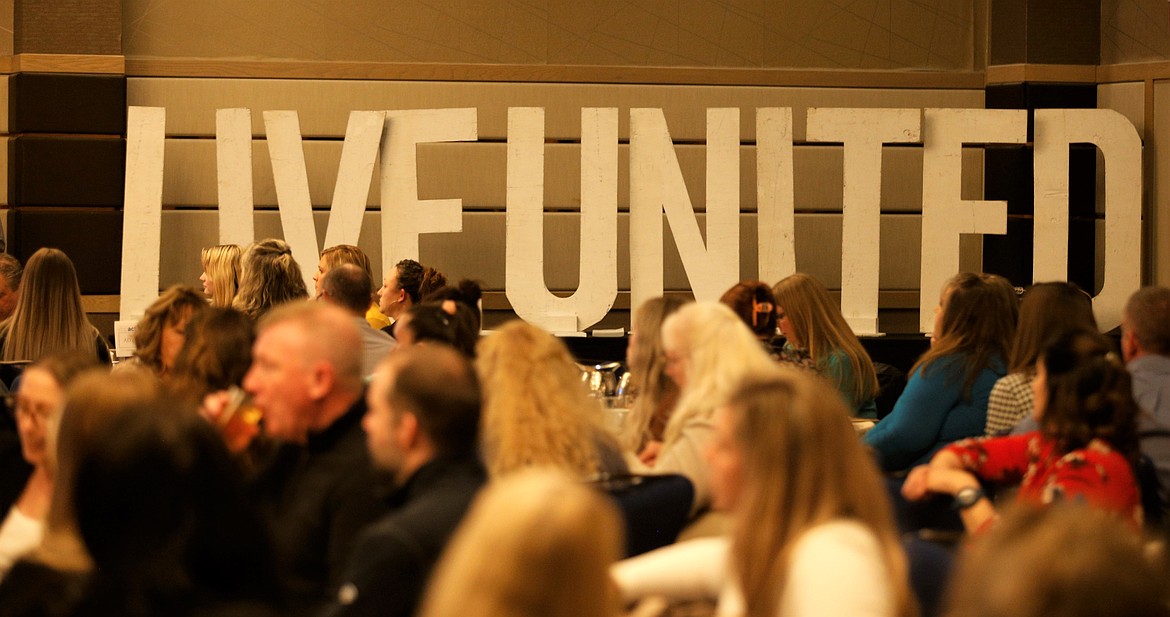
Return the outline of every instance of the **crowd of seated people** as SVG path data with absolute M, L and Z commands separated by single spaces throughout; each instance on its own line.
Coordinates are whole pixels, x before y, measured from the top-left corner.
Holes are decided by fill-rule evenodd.
M 245 247 L 212 246 L 201 254 L 203 290 L 178 285 L 163 291 L 138 322 L 135 352 L 111 369 L 107 343 L 85 316 L 74 266 L 62 251 L 41 248 L 23 266 L 0 259 L 0 276 L 13 294 L 12 314 L 0 321 L 1 382 L 13 391 L 0 430 L 0 615 L 447 616 L 647 616 L 670 610 L 725 616 L 1170 615 L 1163 507 L 1170 460 L 1170 290 L 1154 286 L 1136 292 L 1125 305 L 1120 340 L 1097 333 L 1089 295 L 1064 281 L 1036 284 L 1019 299 L 1007 280 L 993 274 L 959 273 L 942 290 L 929 348 L 908 371 L 908 383 L 887 417 L 876 419 L 872 400 L 881 394 L 872 361 L 822 282 L 800 272 L 775 283 L 743 280 L 716 302 L 693 302 L 677 293 L 647 301 L 633 310 L 627 352 L 630 412 L 622 417 L 591 393 L 565 343 L 519 319 L 483 331 L 479 285 L 467 280 L 448 287 L 444 273 L 409 259 L 394 262 L 376 293 L 369 258 L 351 244 L 328 248 L 321 255 L 312 295 L 287 244 L 270 238 Z M 963 545 L 916 526 L 937 519 L 903 517 L 906 508 L 935 507 L 960 523 Z

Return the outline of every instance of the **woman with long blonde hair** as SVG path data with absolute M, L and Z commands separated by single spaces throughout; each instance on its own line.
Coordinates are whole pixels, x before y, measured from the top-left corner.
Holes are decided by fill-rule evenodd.
M 241 250 L 239 246 L 234 244 L 227 244 L 204 248 L 201 252 L 201 264 L 203 271 L 198 280 L 202 281 L 204 293 L 210 297 L 212 306 L 226 307 L 231 306 L 237 291 L 239 281 Z
M 726 402 L 735 384 L 746 375 L 774 369 L 777 364 L 765 352 L 754 335 L 730 308 L 714 301 L 688 304 L 667 317 L 662 326 L 665 372 L 680 388 L 679 400 L 665 428 L 663 441 L 652 459 L 646 456 L 656 471 L 682 474 L 691 481 L 696 491 L 692 511 L 697 512 L 707 505 L 710 499 L 710 471 L 702 455 L 713 434 L 712 419 L 716 408 Z
M 281 239 L 265 239 L 248 246 L 242 256 L 239 289 L 232 306 L 256 321 L 273 307 L 292 301 L 308 299 L 308 294 L 299 267 L 292 254 L 291 247 Z
M 781 280 L 773 287 L 779 328 L 787 340 L 786 347 L 807 351 L 819 373 L 836 386 L 855 416 L 872 419 L 878 417 L 874 400 L 879 388 L 873 363 L 823 284 L 807 274 L 796 273 Z
M 96 354 L 98 361 L 110 365 L 109 348 L 102 336 L 86 317 L 74 265 L 65 253 L 55 248 L 41 248 L 34 253 L 26 263 L 18 301 L 12 315 L 0 325 L 0 361 L 35 361 L 48 354 L 78 351 Z
M 704 538 L 674 545 L 621 563 L 612 570 L 626 600 L 659 593 L 678 600 L 720 598 L 717 614 L 762 617 L 797 615 L 838 615 L 884 617 L 909 617 L 915 614 L 915 603 L 908 587 L 906 558 L 894 524 L 881 476 L 852 429 L 847 408 L 826 382 L 792 369 L 778 367 L 740 380 L 715 415 L 715 436 L 708 452 L 715 508 L 728 511 L 734 521 L 730 537 Z
M 624 473 L 628 471 L 616 442 L 603 428 L 601 406 L 588 395 L 577 367 L 564 344 L 551 334 L 519 319 L 507 323 L 479 342 L 476 365 L 484 393 L 481 435 L 486 466 L 491 476 L 496 477 L 530 466 L 549 466 L 558 468 L 579 478 L 585 478 L 597 473 Z
M 614 506 L 602 495 L 570 477 L 550 470 L 527 470 L 490 484 L 476 501 L 439 562 L 422 604 L 421 617 L 617 617 L 621 611 L 608 578 L 608 567 L 620 557 L 622 544 L 622 523 Z
M 873 448 L 884 470 L 898 471 L 929 461 L 932 455 L 944 446 L 960 439 L 982 435 L 985 428 L 990 391 L 998 379 L 1006 374 L 1006 362 L 1016 328 L 1018 305 L 1014 290 L 1007 280 L 997 275 L 982 273 L 960 273 L 951 279 L 944 288 L 936 314 L 931 347 L 912 367 L 907 385 L 890 414 L 863 436 L 865 443 Z
M 635 397 L 623 428 L 622 445 L 627 451 L 640 452 L 647 443 L 662 441 L 665 428 L 671 412 L 678 400 L 679 388 L 665 373 L 661 329 L 663 321 L 689 301 L 676 296 L 659 296 L 645 301 L 634 311 L 626 355 L 627 368 L 631 376 L 632 391 Z

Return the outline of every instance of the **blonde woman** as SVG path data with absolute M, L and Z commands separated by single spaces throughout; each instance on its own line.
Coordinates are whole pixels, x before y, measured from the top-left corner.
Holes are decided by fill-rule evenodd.
M 806 351 L 811 358 L 818 372 L 836 386 L 855 415 L 862 418 L 876 419 L 877 413 L 874 399 L 878 392 L 878 383 L 873 363 L 823 284 L 807 274 L 797 273 L 780 280 L 773 288 L 779 328 L 787 340 L 786 347 Z
M 278 239 L 265 239 L 248 246 L 241 258 L 241 269 L 238 293 L 233 302 L 233 306 L 256 321 L 273 307 L 292 301 L 308 299 L 308 295 L 299 266 L 293 257 L 291 249 L 287 243 Z
M 665 319 L 689 301 L 675 296 L 661 296 L 644 301 L 634 312 L 626 355 L 626 363 L 632 378 L 632 389 L 635 397 L 623 429 L 623 448 L 632 452 L 640 452 L 647 443 L 662 441 L 666 423 L 678 399 L 679 388 L 666 374 L 662 346 L 661 326 Z
M 478 497 L 438 565 L 422 604 L 421 617 L 616 617 L 621 613 L 606 571 L 620 555 L 622 544 L 621 520 L 613 505 L 606 498 L 568 476 L 548 470 L 528 470 L 494 482 Z
M 710 498 L 710 472 L 703 454 L 713 435 L 712 419 L 715 409 L 726 402 L 735 383 L 746 375 L 774 369 L 776 364 L 766 353 L 750 330 L 730 308 L 717 302 L 690 303 L 668 317 L 663 323 L 662 334 L 665 364 L 664 370 L 680 389 L 679 401 L 666 426 L 662 444 L 649 444 L 640 457 L 657 471 L 682 474 L 691 481 L 696 491 L 692 511 L 697 512 L 708 505 Z
M 199 279 L 203 286 L 203 291 L 211 300 L 212 306 L 225 307 L 231 306 L 237 292 L 240 270 L 241 249 L 237 244 L 211 246 L 201 250 L 201 263 L 203 271 Z
M 12 315 L 0 325 L 0 361 L 35 361 L 48 354 L 77 351 L 95 354 L 99 362 L 110 365 L 109 346 L 94 326 L 88 321 L 82 305 L 80 289 L 73 263 L 65 253 L 55 248 L 41 248 L 30 257 L 25 267 L 19 299 Z
M 359 247 L 352 245 L 336 245 L 322 251 L 317 270 L 313 278 L 315 285 L 314 297 L 319 298 L 322 292 L 321 283 L 325 275 L 331 270 L 345 264 L 351 264 L 363 269 L 371 281 L 377 280 L 373 277 L 371 264 L 369 258 Z M 365 318 L 371 327 L 380 330 L 390 325 L 390 319 L 381 312 L 378 306 L 378 299 L 376 291 L 371 294 L 370 305 L 366 311 Z
M 611 571 L 627 601 L 658 593 L 676 600 L 719 599 L 717 615 L 756 617 L 806 615 L 886 617 L 912 617 L 916 610 L 907 582 L 907 566 L 880 474 L 856 438 L 843 403 L 827 383 L 794 369 L 777 367 L 739 382 L 715 416 L 715 436 L 708 451 L 715 507 L 729 512 L 734 522 L 730 537 L 692 540 L 621 562 Z
M 481 433 L 485 463 L 491 476 L 498 477 L 530 466 L 549 466 L 558 468 L 578 478 L 586 478 L 600 472 L 612 474 L 629 472 L 616 441 L 602 426 L 602 411 L 598 403 L 590 398 L 575 364 L 565 345 L 554 336 L 526 322 L 515 319 L 479 342 L 476 365 L 484 393 Z

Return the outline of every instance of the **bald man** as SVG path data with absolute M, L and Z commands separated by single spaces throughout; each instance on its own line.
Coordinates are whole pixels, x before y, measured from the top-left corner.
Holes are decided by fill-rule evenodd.
M 290 604 L 297 614 L 315 614 L 324 602 L 335 596 L 346 558 L 357 532 L 387 511 L 375 492 L 377 481 L 366 450 L 361 421 L 366 411 L 360 361 L 361 338 L 354 322 L 343 310 L 325 303 L 297 303 L 273 310 L 261 320 L 253 352 L 253 362 L 242 384 L 262 413 L 265 433 L 280 445 L 270 458 L 260 463 L 253 487 L 259 507 L 266 513 L 271 524 L 279 566 L 289 593 Z

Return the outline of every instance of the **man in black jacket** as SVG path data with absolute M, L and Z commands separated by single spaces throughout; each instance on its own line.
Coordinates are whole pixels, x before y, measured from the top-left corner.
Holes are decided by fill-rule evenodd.
M 413 615 L 431 569 L 486 477 L 476 452 L 481 400 L 475 369 L 462 355 L 444 346 L 430 345 L 402 349 L 388 357 L 375 372 L 367 397 L 368 411 L 363 422 L 370 454 L 376 465 L 392 474 L 397 488 L 390 501 L 393 512 L 365 530 L 356 542 L 336 602 L 326 613 L 335 617 L 373 616 L 388 617 Z
M 263 457 L 250 487 L 257 504 L 270 523 L 278 561 L 294 615 L 315 614 L 336 595 L 344 565 L 359 532 L 387 511 L 375 487 L 377 477 L 366 450 L 361 422 L 366 410 L 360 366 L 360 337 L 352 320 L 340 309 L 321 303 L 297 303 L 273 310 L 261 320 L 252 363 L 243 383 L 255 406 L 263 412 L 264 433 L 278 445 L 269 457 Z

